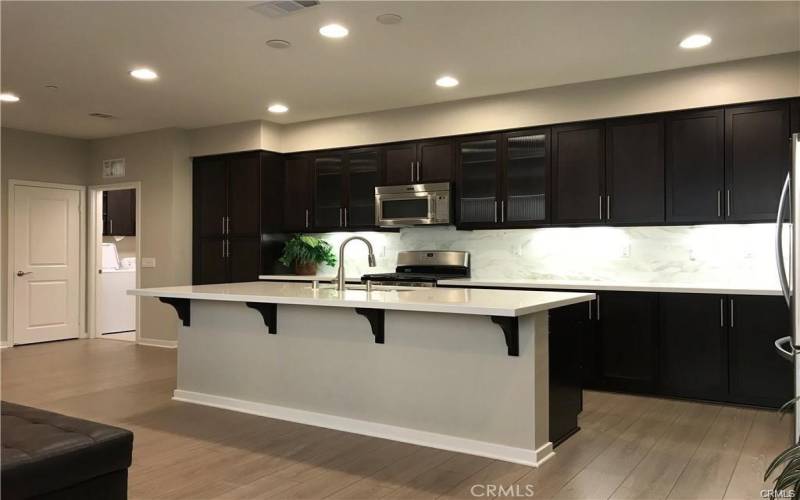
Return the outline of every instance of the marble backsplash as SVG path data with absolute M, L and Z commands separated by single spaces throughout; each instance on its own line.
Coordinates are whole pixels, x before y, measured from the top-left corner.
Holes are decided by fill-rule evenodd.
M 357 241 L 349 244 L 345 263 L 348 276 L 357 276 L 369 272 L 389 272 L 394 270 L 397 252 L 403 250 L 463 250 L 471 253 L 473 278 L 528 278 L 532 279 L 713 284 L 778 287 L 774 253 L 774 224 L 724 225 L 695 226 L 600 227 L 458 231 L 453 227 L 406 228 L 397 233 L 368 232 L 364 233 L 329 233 L 315 235 L 329 241 L 336 250 L 344 239 L 354 234 L 364 236 L 373 244 L 377 260 L 377 268 L 367 267 L 366 247 Z M 325 268 L 320 272 L 333 273 L 335 268 Z

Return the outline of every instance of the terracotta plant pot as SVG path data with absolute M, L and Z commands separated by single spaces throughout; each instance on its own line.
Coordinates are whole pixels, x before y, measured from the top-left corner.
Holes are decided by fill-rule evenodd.
M 295 262 L 293 267 L 295 274 L 304 276 L 315 275 L 317 272 L 317 263 L 313 262 Z

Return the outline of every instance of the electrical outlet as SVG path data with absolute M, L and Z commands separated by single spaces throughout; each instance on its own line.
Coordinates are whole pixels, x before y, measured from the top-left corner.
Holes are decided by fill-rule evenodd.
M 142 258 L 141 263 L 142 268 L 155 268 L 156 266 L 156 259 L 154 258 Z
M 629 244 L 627 244 L 622 247 L 621 257 L 630 257 L 631 251 L 631 245 Z

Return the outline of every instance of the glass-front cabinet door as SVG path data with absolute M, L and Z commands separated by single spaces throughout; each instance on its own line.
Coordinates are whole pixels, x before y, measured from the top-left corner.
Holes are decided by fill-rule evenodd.
M 343 198 L 344 188 L 344 159 L 342 155 L 337 153 L 319 155 L 314 158 L 315 199 L 314 220 L 314 229 L 332 229 L 344 227 L 344 202 Z
M 347 174 L 349 186 L 349 200 L 344 220 L 345 227 L 352 228 L 366 228 L 375 226 L 375 188 L 378 183 L 379 161 L 379 153 L 377 149 L 364 149 L 348 152 Z
M 457 221 L 459 225 L 471 225 L 480 226 L 499 222 L 498 198 L 499 172 L 499 149 L 500 137 L 496 135 L 491 135 L 464 139 L 458 145 L 458 207 Z
M 547 187 L 549 180 L 549 129 L 531 130 L 504 134 L 505 152 L 505 169 L 504 196 L 501 202 L 500 222 L 510 225 L 518 225 L 544 223 L 548 220 Z

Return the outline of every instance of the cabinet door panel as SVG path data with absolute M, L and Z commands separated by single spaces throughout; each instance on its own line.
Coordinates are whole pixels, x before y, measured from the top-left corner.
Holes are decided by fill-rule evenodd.
M 227 215 L 227 168 L 224 159 L 215 158 L 196 161 L 193 173 L 194 179 L 194 190 L 195 222 L 196 236 L 211 236 L 224 234 L 225 223 L 224 219 Z
M 417 182 L 423 183 L 442 182 L 450 182 L 452 178 L 455 157 L 453 143 L 449 141 L 425 142 L 419 143 L 418 148 L 417 161 L 419 161 L 419 175 Z
M 460 225 L 474 223 L 481 224 L 498 222 L 498 201 L 497 197 L 499 180 L 499 137 L 494 135 L 463 140 L 459 145 L 459 160 L 458 221 Z
M 344 164 L 343 157 L 339 154 L 326 154 L 314 158 L 315 187 L 314 227 L 319 229 L 343 228 L 344 188 Z
M 348 152 L 347 168 L 348 190 L 349 195 L 346 226 L 354 228 L 369 228 L 375 226 L 375 188 L 378 182 L 379 152 L 373 149 Z
M 717 295 L 664 293 L 660 295 L 659 305 L 661 322 L 660 337 L 660 384 L 662 393 L 683 397 L 722 401 L 726 401 L 728 389 L 728 347 L 724 296 Z
M 249 238 L 231 238 L 229 241 L 228 253 L 229 277 L 230 282 L 240 282 L 257 281 L 260 273 L 260 237 L 251 237 Z
M 555 127 L 552 133 L 553 164 L 552 168 L 553 182 L 553 222 L 564 224 L 580 223 L 578 224 L 601 223 L 603 218 L 602 199 L 604 179 L 604 133 L 603 124 L 594 123 Z
M 127 189 L 125 190 L 111 190 L 103 192 L 103 200 L 106 205 L 103 210 L 106 215 L 103 235 L 124 236 L 135 236 L 135 189 Z
M 228 281 L 225 239 L 221 238 L 200 238 L 197 242 L 197 254 L 195 258 L 193 284 L 211 284 L 224 283 Z
M 245 155 L 232 157 L 228 161 L 229 170 L 228 223 L 228 234 L 235 235 L 252 235 L 259 234 L 260 160 L 258 152 Z
M 401 185 L 414 183 L 416 152 L 416 143 L 408 143 L 406 144 L 388 146 L 384 148 L 385 168 L 385 177 L 384 181 L 385 185 Z
M 541 223 L 546 221 L 548 217 L 547 189 L 549 182 L 549 129 L 513 133 L 505 135 L 505 176 L 504 180 L 505 204 L 502 218 L 505 223 L 512 225 L 523 223 Z
M 602 385 L 608 389 L 635 392 L 654 392 L 657 378 L 658 301 L 657 294 L 646 293 L 608 292 L 600 294 L 599 328 L 600 332 L 600 366 Z
M 578 429 L 578 415 L 582 409 L 581 341 L 589 324 L 586 304 L 576 304 L 549 311 L 549 339 L 550 393 L 550 441 L 557 445 Z
M 724 174 L 724 113 L 722 108 L 707 110 L 675 113 L 668 116 L 666 123 L 666 222 L 719 222 L 724 219 L 723 202 Z
M 774 346 L 774 340 L 791 334 L 790 312 L 783 297 L 757 296 L 731 296 L 728 303 L 731 307 L 729 330 L 730 342 L 730 395 L 732 402 L 777 407 L 789 400 L 792 396 L 794 379 L 792 364 L 779 357 Z
M 284 210 L 284 224 L 286 231 L 293 232 L 308 230 L 311 225 L 311 202 L 312 180 L 310 173 L 310 163 L 308 157 L 290 157 L 286 162 L 286 186 Z
M 664 221 L 664 169 L 663 120 L 660 116 L 608 121 L 606 128 L 606 219 L 613 223 L 658 223 Z
M 789 133 L 789 108 L 785 101 L 775 103 L 734 107 L 725 109 L 726 129 L 726 184 L 727 190 L 726 211 L 727 219 L 733 221 L 775 221 L 781 189 L 788 171 L 790 162 Z

